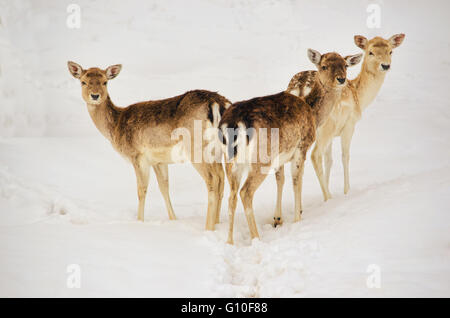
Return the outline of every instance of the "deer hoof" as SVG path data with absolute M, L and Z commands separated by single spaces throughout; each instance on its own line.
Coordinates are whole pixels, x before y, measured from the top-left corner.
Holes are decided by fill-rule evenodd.
M 282 218 L 280 217 L 274 217 L 273 227 L 275 228 L 280 225 L 281 226 L 283 222 Z

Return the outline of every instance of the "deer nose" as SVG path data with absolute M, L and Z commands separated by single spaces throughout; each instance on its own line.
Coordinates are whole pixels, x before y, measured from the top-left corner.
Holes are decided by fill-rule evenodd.
M 340 84 L 344 84 L 346 79 L 344 78 L 339 78 L 338 76 L 337 80 Z
M 91 94 L 91 98 L 94 100 L 97 100 L 98 99 L 100 95 L 98 94 Z
M 384 70 L 388 70 L 390 67 L 389 63 L 388 65 L 384 64 L 381 64 L 381 65 L 383 69 Z

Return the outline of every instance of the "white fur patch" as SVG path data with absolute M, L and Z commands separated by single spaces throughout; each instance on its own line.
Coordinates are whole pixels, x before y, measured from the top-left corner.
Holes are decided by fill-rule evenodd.
M 250 165 L 246 164 L 240 164 L 234 163 L 231 170 L 232 172 L 232 174 L 240 179 L 249 172 L 250 168 Z
M 305 97 L 309 95 L 311 91 L 311 87 L 309 86 L 305 86 L 303 90 L 303 96 Z
M 151 165 L 158 163 L 183 163 L 189 161 L 190 157 L 186 151 L 183 141 L 181 141 L 171 147 L 146 148 L 141 150 L 145 157 L 144 157 L 146 162 Z
M 218 103 L 214 103 L 212 106 L 213 122 L 213 127 L 217 128 L 219 124 L 221 118 L 220 111 L 220 107 Z
M 183 141 L 180 141 L 171 148 L 170 153 L 170 157 L 172 162 L 177 163 L 181 163 L 186 162 L 190 160 L 190 156 L 188 155 L 184 146 Z
M 295 147 L 294 149 L 288 152 L 283 152 L 279 154 L 273 159 L 271 163 L 270 170 L 276 171 L 279 167 L 283 165 L 287 162 L 291 160 L 293 155 L 295 151 Z
M 297 87 L 289 91 L 289 93 L 295 96 L 299 97 L 300 95 L 300 91 L 299 87 Z

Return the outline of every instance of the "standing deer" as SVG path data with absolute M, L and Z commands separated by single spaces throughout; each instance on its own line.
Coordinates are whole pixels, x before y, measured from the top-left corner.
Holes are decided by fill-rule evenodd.
M 350 146 L 356 123 L 360 120 L 362 111 L 374 100 L 384 81 L 386 73 L 390 68 L 393 49 L 401 45 L 405 37 L 405 34 L 396 34 L 386 40 L 380 37 L 375 37 L 369 41 L 365 37 L 358 35 L 354 36 L 355 44 L 366 52 L 359 75 L 353 80 L 349 80 L 348 84 L 343 90 L 339 105 L 333 109 L 331 114 L 317 130 L 316 141 L 311 157 L 323 194 L 325 202 L 331 198 L 329 187 L 330 172 L 332 164 L 332 142 L 334 137 L 341 137 L 342 160 L 344 169 L 344 194 L 348 193 L 350 187 L 349 180 L 349 174 Z M 304 79 L 299 74 L 292 78 L 287 90 L 302 96 L 309 94 L 308 90 L 294 90 L 298 86 L 302 86 Z M 281 196 L 283 184 L 277 181 L 278 192 L 277 199 L 277 208 L 275 214 L 275 225 L 281 223 Z M 284 180 L 284 172 L 281 168 L 276 174 L 277 180 Z M 311 72 L 308 81 L 312 81 L 320 74 L 316 72 Z M 325 174 L 323 170 L 322 157 L 325 157 Z
M 209 127 L 217 127 L 222 113 L 231 103 L 224 97 L 216 93 L 203 90 L 195 90 L 167 99 L 142 102 L 121 108 L 114 105 L 108 93 L 107 86 L 108 81 L 116 77 L 121 69 L 121 65 L 110 66 L 104 70 L 97 68 L 92 68 L 85 70 L 79 65 L 73 62 L 68 62 L 68 67 L 71 74 L 81 82 L 82 96 L 86 103 L 90 115 L 97 128 L 111 143 L 114 149 L 131 162 L 135 170 L 137 181 L 137 189 L 139 202 L 137 217 L 139 221 L 144 221 L 144 208 L 149 179 L 150 165 L 154 169 L 160 190 L 164 198 L 170 219 L 176 219 L 172 206 L 169 194 L 168 171 L 168 164 L 181 161 L 190 161 L 205 181 L 208 193 L 208 205 L 206 225 L 206 230 L 214 230 L 215 223 L 219 221 L 219 214 L 223 195 L 224 179 L 224 173 L 221 163 L 194 162 L 193 158 L 196 151 L 202 151 L 209 142 L 202 139 L 199 144 L 194 141 L 195 134 L 194 129 L 195 121 L 201 121 L 201 138 Z M 181 126 L 190 132 L 190 138 L 185 138 L 181 141 L 174 139 L 172 133 Z
M 289 161 L 291 162 L 295 199 L 295 221 L 300 220 L 302 211 L 301 197 L 303 170 L 306 154 L 315 139 L 316 128 L 328 115 L 334 107 L 334 103 L 318 103 L 311 106 L 306 103 L 304 99 L 286 92 L 282 92 L 277 94 L 235 103 L 225 111 L 219 124 L 226 148 L 226 174 L 230 184 L 230 192 L 228 209 L 229 219 L 229 226 L 228 243 L 233 245 L 233 233 L 234 217 L 237 200 L 237 193 L 244 172 L 249 171 L 246 180 L 240 191 L 240 195 L 252 238 L 259 238 L 253 211 L 253 195 L 266 177 L 266 168 L 277 169 Z M 308 55 L 310 59 L 317 67 L 319 71 L 320 84 L 311 87 L 315 94 L 321 89 L 326 97 L 331 96 L 330 100 L 338 99 L 346 82 L 346 68 L 359 62 L 361 54 L 342 58 L 338 53 L 329 53 L 322 55 L 318 52 L 313 50 L 308 50 Z M 272 139 L 272 131 L 274 127 L 278 135 L 278 154 L 275 160 L 265 162 L 251 159 L 260 154 L 261 148 L 256 146 L 258 142 L 273 150 Z M 236 138 L 236 129 L 238 135 L 246 131 L 247 139 Z M 267 138 L 256 138 L 261 135 L 265 131 Z
M 310 59 L 317 67 L 319 71 L 304 71 L 297 73 L 291 80 L 285 92 L 304 98 L 307 104 L 317 111 L 322 112 L 329 110 L 334 111 L 338 102 L 340 101 L 343 90 L 345 91 L 347 84 L 341 89 L 337 90 L 330 84 L 327 73 L 328 69 L 326 65 L 320 65 L 320 53 L 313 50 L 309 50 L 308 55 Z M 274 221 L 274 227 L 283 223 L 282 216 L 282 195 L 285 178 L 284 175 L 284 165 L 281 165 L 276 171 L 277 193 L 277 197 Z M 328 118 L 329 111 L 324 114 L 320 114 L 316 123 L 316 139 L 320 132 L 322 125 Z M 351 62 L 348 66 L 357 65 L 361 60 L 362 54 L 352 56 Z M 318 167 L 313 160 L 313 166 L 317 173 Z

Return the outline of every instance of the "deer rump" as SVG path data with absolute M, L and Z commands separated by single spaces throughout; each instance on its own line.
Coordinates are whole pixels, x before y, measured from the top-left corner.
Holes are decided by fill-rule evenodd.
M 302 124 L 298 117 L 299 113 L 307 113 L 311 111 L 311 107 L 305 103 L 303 99 L 285 92 L 282 92 L 277 94 L 254 98 L 249 100 L 237 102 L 231 105 L 223 115 L 219 125 L 220 129 L 218 131 L 219 139 L 226 148 L 227 159 L 232 160 L 238 153 L 242 147 L 238 147 L 241 139 L 237 137 L 244 133 L 247 139 L 245 139 L 247 147 L 259 129 L 264 128 L 269 131 L 274 128 L 279 129 L 279 138 L 282 139 L 287 132 L 282 128 L 291 125 L 301 126 Z

